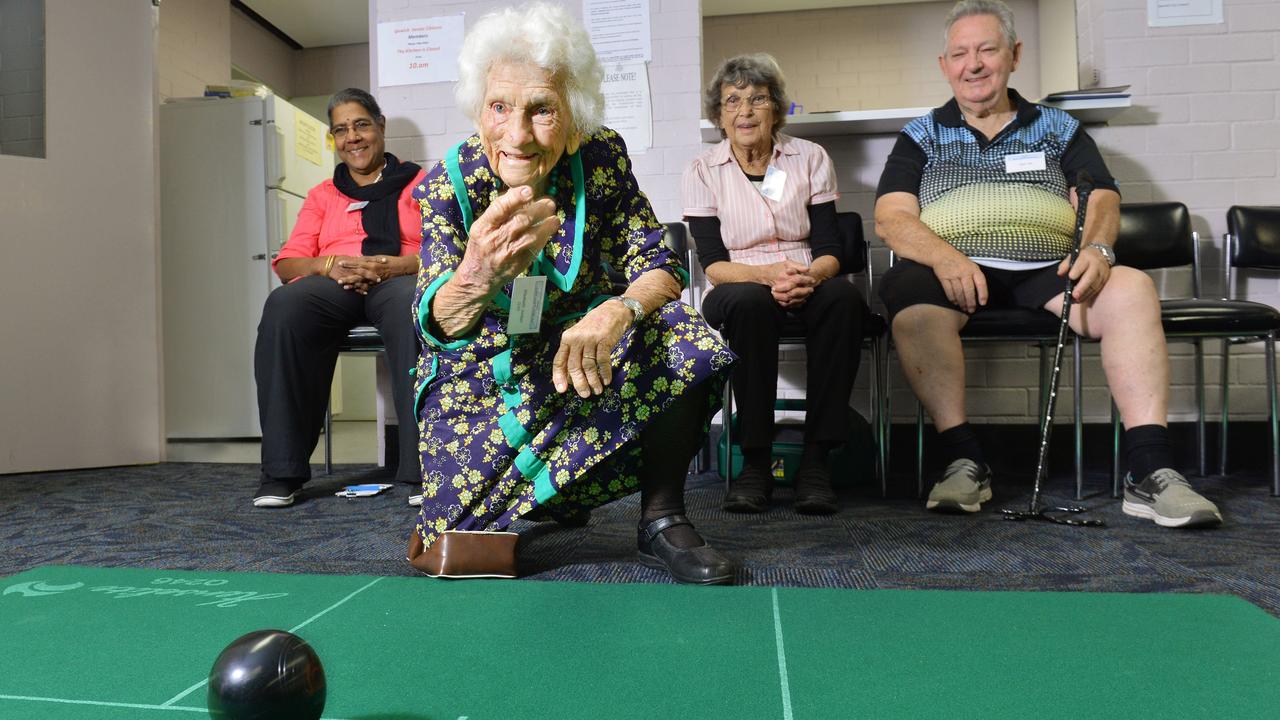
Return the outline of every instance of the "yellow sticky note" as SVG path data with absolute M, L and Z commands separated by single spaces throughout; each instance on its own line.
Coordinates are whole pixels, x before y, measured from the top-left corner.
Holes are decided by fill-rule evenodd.
M 326 130 L 320 122 L 298 111 L 295 115 L 295 155 L 319 166 L 322 161 L 322 150 L 326 134 Z

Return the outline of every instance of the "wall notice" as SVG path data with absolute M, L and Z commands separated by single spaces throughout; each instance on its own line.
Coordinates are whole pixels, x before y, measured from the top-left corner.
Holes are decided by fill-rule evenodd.
M 464 15 L 410 20 L 378 23 L 378 67 L 379 85 L 384 87 L 458 80 L 457 59 L 464 32 Z
M 605 125 L 619 133 L 625 142 L 629 154 L 643 154 L 652 144 L 652 124 L 651 101 L 646 64 L 642 62 L 624 64 L 606 65 L 602 87 L 605 100 Z
M 1223 0 L 1148 0 L 1148 25 L 1152 27 L 1215 24 L 1223 24 Z
M 583 0 L 583 18 L 593 46 L 601 63 L 607 67 L 611 64 L 622 62 L 646 62 L 652 60 L 650 25 L 650 5 L 648 0 Z

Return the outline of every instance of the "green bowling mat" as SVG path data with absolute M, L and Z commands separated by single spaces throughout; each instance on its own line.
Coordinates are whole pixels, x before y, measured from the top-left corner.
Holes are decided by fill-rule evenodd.
M 325 718 L 348 720 L 740 719 L 925 718 L 1275 718 L 1280 711 L 1280 621 L 1237 597 L 1189 595 L 727 588 L 502 581 L 438 581 L 427 579 L 44 567 L 0 580 L 0 718 L 90 720 L 206 718 L 204 677 L 221 649 L 241 634 L 262 628 L 290 629 L 308 640 L 322 658 L 329 683 Z

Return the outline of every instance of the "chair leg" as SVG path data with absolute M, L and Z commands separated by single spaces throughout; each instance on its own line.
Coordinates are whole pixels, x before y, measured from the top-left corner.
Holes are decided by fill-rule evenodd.
M 1268 387 L 1268 405 L 1269 415 L 1272 483 L 1272 496 L 1280 496 L 1280 414 L 1280 409 L 1277 405 L 1275 331 L 1269 333 L 1266 342 L 1266 372 Z
M 1202 339 L 1196 339 L 1194 343 L 1195 361 L 1195 378 L 1198 413 L 1197 418 L 1197 437 L 1198 469 L 1199 475 L 1203 477 L 1208 474 L 1206 441 L 1205 387 L 1204 380 L 1204 362 L 1203 343 Z
M 1121 427 L 1118 409 L 1113 399 L 1111 403 L 1112 456 L 1111 478 L 1112 486 L 1112 497 L 1117 498 L 1121 497 L 1122 476 L 1120 470 L 1120 451 Z
M 1221 415 L 1219 432 L 1220 436 L 1219 451 L 1219 475 L 1225 476 L 1227 472 L 1228 444 L 1229 392 L 1228 375 L 1231 338 L 1223 338 L 1222 345 L 1222 359 L 1220 371 L 1220 409 Z
M 916 474 L 917 498 L 922 498 L 924 494 L 923 457 L 924 453 L 923 449 L 924 441 L 923 433 L 924 429 L 924 413 L 922 404 L 917 398 L 916 429 Z
M 324 422 L 325 446 L 324 456 L 325 458 L 325 475 L 332 475 L 332 420 L 331 405 L 327 403 L 326 408 Z
M 887 496 L 887 480 L 884 466 L 883 437 L 883 422 L 881 414 L 883 410 L 881 370 L 879 358 L 880 350 L 880 338 L 874 338 L 871 344 L 871 370 L 869 406 L 872 416 L 873 438 L 875 445 L 874 472 L 879 485 L 882 499 Z
M 889 361 L 890 343 L 886 340 L 882 344 L 881 353 L 878 359 L 882 384 L 881 439 L 880 449 L 883 477 L 887 490 L 887 483 L 891 468 L 890 458 L 892 423 L 891 380 Z
M 1073 339 L 1073 413 L 1075 476 L 1075 500 L 1083 500 L 1084 471 L 1083 454 L 1083 418 L 1082 395 L 1082 343 L 1080 338 L 1077 334 Z
M 724 461 L 722 468 L 725 479 L 726 492 L 728 490 L 733 478 L 733 463 L 732 452 L 733 448 L 732 435 L 732 380 L 726 382 L 722 410 L 722 432 L 725 450 L 723 457 Z

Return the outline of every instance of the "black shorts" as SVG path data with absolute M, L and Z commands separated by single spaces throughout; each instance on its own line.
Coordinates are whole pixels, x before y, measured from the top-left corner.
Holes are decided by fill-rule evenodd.
M 1016 307 L 1040 309 L 1055 296 L 1063 295 L 1066 279 L 1057 275 L 1058 262 L 1046 267 L 1032 270 L 1006 270 L 980 266 L 987 282 L 988 292 L 988 304 L 978 308 L 979 314 L 985 308 Z M 922 304 L 935 305 L 963 312 L 960 307 L 950 301 L 931 267 L 900 258 L 879 282 L 879 296 L 886 306 L 890 320 L 900 311 L 913 305 Z

